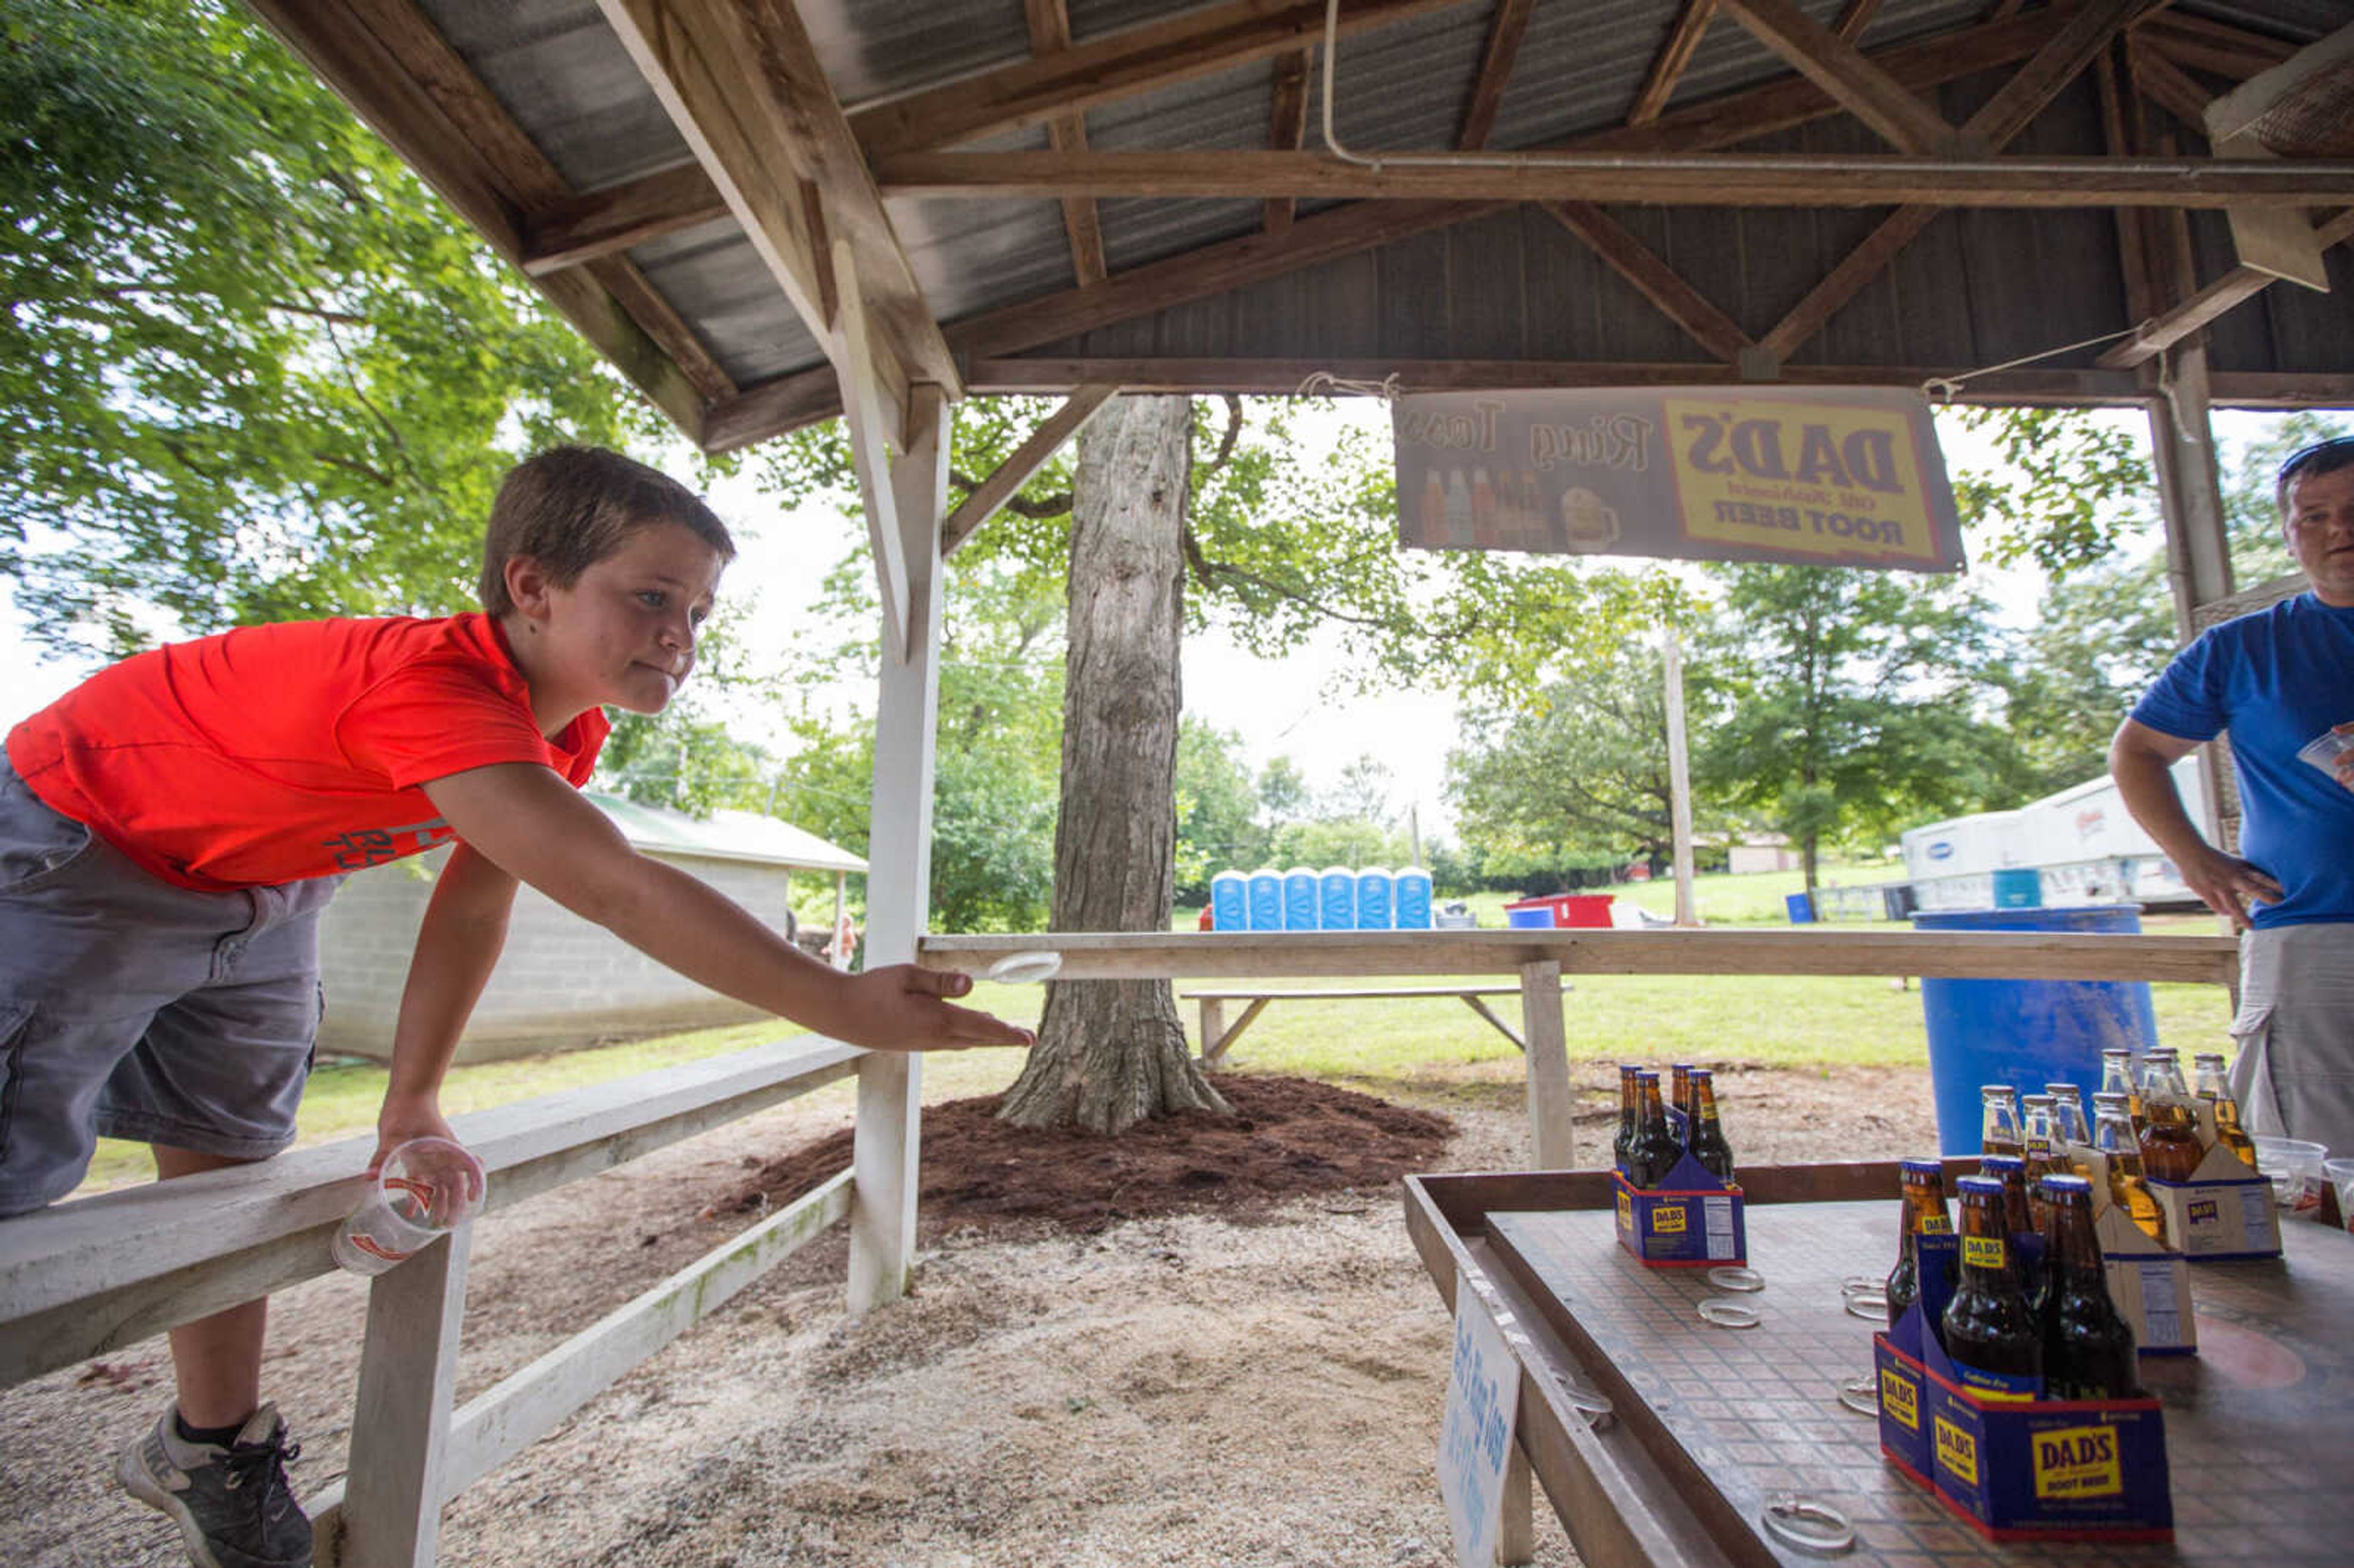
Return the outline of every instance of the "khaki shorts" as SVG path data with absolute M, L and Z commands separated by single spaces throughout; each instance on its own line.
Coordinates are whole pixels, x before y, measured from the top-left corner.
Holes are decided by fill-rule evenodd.
M 2240 1046 L 2230 1080 L 2248 1132 L 2257 1135 L 2284 1136 L 2323 1143 L 2333 1155 L 2354 1155 L 2354 922 L 2315 922 L 2251 930 L 2242 937 L 2242 1001 L 2231 1030 Z
M 324 1001 L 318 980 L 318 920 L 340 878 L 212 894 L 180 888 L 149 874 L 87 828 L 40 802 L 0 756 L 0 1217 L 39 1207 L 69 1193 L 82 1181 L 100 1135 L 164 1145 L 234 1159 L 264 1159 L 290 1144 Z

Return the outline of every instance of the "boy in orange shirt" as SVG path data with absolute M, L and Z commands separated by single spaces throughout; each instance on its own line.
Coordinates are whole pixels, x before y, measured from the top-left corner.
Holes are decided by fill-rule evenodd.
M 694 980 L 844 1042 L 892 1051 L 1031 1044 L 1030 1033 L 944 1000 L 970 990 L 968 978 L 897 966 L 851 976 L 815 961 L 693 876 L 642 855 L 579 794 L 610 727 L 603 707 L 660 713 L 691 671 L 696 637 L 734 547 L 724 525 L 694 493 L 641 463 L 596 449 L 557 448 L 516 468 L 492 507 L 480 590 L 485 610 L 442 619 L 337 620 L 249 628 L 146 652 L 101 673 L 10 732 L 0 770 L 0 1217 L 53 1202 L 80 1183 L 100 1135 L 150 1142 L 163 1179 L 274 1155 L 289 1143 L 323 1004 L 317 976 L 317 918 L 345 873 L 451 842 L 424 917 L 398 1015 L 374 1162 L 409 1138 L 450 1135 L 437 1096 L 468 1016 L 494 968 L 517 882 L 523 881 Z M 286 1427 L 259 1395 L 266 1299 L 173 1330 L 178 1401 L 119 1461 L 125 1489 L 175 1518 L 199 1568 L 292 1568 L 311 1563 L 309 1529 L 285 1482 Z

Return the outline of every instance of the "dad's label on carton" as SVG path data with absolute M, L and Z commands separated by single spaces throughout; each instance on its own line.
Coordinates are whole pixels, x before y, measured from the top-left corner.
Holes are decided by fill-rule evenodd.
M 1934 1424 L 1938 1466 L 1949 1471 L 1964 1484 L 1974 1487 L 1978 1481 L 1977 1447 L 1975 1440 L 1970 1434 L 1944 1416 L 1935 1417 Z
M 1914 1385 L 1891 1368 L 1882 1368 L 1880 1376 L 1882 1409 L 1909 1430 L 1917 1431 L 1919 1426 L 1917 1401 Z
M 2080 1499 L 2120 1496 L 2125 1489 L 2116 1430 L 2104 1425 L 2054 1429 L 2035 1434 L 2033 1440 L 2033 1474 L 2035 1496 L 2040 1499 Z
M 1661 1235 L 1684 1234 L 1687 1229 L 1688 1208 L 1681 1204 L 1662 1204 L 1652 1212 L 1652 1234 Z

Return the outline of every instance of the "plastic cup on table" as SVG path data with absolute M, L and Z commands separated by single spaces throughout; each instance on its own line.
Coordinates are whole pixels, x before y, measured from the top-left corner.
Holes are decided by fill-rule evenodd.
M 2354 1158 L 2326 1159 L 2323 1163 L 2324 1178 L 2335 1188 L 2341 1221 L 2349 1232 L 2354 1234 Z
M 2259 1171 L 2270 1178 L 2278 1205 L 2299 1213 L 2318 1208 L 2327 1147 L 2313 1141 L 2257 1135 L 2253 1139 Z
M 387 1155 L 366 1199 L 339 1227 L 331 1247 L 335 1264 L 350 1272 L 369 1277 L 384 1273 L 481 1211 L 486 1191 L 486 1177 L 481 1162 L 459 1143 L 440 1138 L 422 1138 L 401 1143 Z

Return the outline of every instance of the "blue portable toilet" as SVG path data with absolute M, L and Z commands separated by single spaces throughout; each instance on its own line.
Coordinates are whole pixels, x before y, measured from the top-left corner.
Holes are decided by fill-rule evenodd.
M 1359 929 L 1379 930 L 1390 928 L 1393 922 L 1394 874 L 1385 868 L 1374 867 L 1358 873 L 1356 879 L 1356 925 Z
M 1248 879 L 1240 872 L 1230 869 L 1217 874 L 1211 878 L 1211 903 L 1214 929 L 1225 931 L 1249 929 L 1248 908 Z
M 1294 867 L 1283 874 L 1283 929 L 1313 931 L 1319 928 L 1319 874 L 1312 868 Z
M 1433 885 L 1429 873 L 1419 867 L 1408 867 L 1396 872 L 1394 878 L 1396 928 L 1402 929 L 1428 929 L 1432 927 Z
M 1272 867 L 1262 867 L 1248 875 L 1248 929 L 1256 931 L 1278 931 L 1284 928 L 1284 893 L 1282 873 Z
M 1356 879 L 1352 868 L 1341 866 L 1325 868 L 1320 877 L 1320 928 L 1327 930 L 1349 930 L 1356 927 Z

